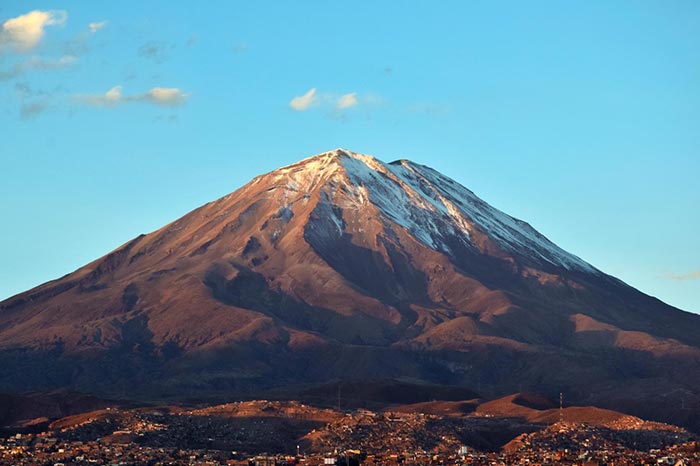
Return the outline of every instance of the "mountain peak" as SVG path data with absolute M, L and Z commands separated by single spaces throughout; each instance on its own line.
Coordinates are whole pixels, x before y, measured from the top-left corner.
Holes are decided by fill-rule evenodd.
M 384 171 L 385 164 L 373 156 L 355 152 L 342 148 L 338 148 L 308 157 L 255 178 L 253 182 L 258 183 L 265 181 L 279 185 L 284 185 L 285 189 L 298 190 L 309 192 L 321 187 L 331 179 L 345 183 L 351 178 L 348 169 L 356 163 L 368 167 L 372 170 Z
M 363 154 L 342 148 L 337 148 L 332 150 L 324 152 L 308 157 L 288 166 L 290 167 L 302 164 L 307 165 L 315 163 L 320 164 L 331 162 L 336 163 L 343 159 L 349 158 L 361 160 L 378 160 L 371 155 Z
M 588 273 L 599 273 L 596 269 L 577 257 L 559 248 L 525 222 L 514 218 L 489 205 L 468 189 L 446 176 L 429 167 L 402 158 L 388 164 L 370 155 L 357 153 L 342 147 L 315 155 L 256 178 L 253 184 L 267 186 L 267 192 L 275 191 L 278 201 L 293 212 L 293 199 L 317 193 L 322 201 L 336 207 L 366 210 L 370 204 L 377 208 L 383 218 L 405 229 L 423 244 L 444 254 L 453 255 L 459 246 L 454 241 L 469 247 L 483 248 L 486 243 L 510 254 L 526 257 L 531 263 L 548 268 L 553 266 Z

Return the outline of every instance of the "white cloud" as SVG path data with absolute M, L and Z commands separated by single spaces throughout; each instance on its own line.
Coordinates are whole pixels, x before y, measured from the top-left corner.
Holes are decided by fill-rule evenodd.
M 305 94 L 301 96 L 297 96 L 292 99 L 289 104 L 291 108 L 297 111 L 304 111 L 308 109 L 317 102 L 316 93 L 316 88 L 312 88 Z
M 306 111 L 313 107 L 326 111 L 331 118 L 340 119 L 346 118 L 347 114 L 346 110 L 355 107 L 362 108 L 368 111 L 375 107 L 384 103 L 384 101 L 381 97 L 370 94 L 359 94 L 355 92 L 340 94 L 334 92 L 318 91 L 317 88 L 312 88 L 306 94 L 294 97 L 289 103 L 289 106 L 296 111 Z
M 337 99 L 336 108 L 340 110 L 349 108 L 358 105 L 357 93 L 352 92 L 344 95 Z
M 114 105 L 123 101 L 122 86 L 117 85 L 119 86 L 115 86 L 106 92 L 103 97 L 105 103 L 109 105 Z
M 122 86 L 118 85 L 112 88 L 103 94 L 93 95 L 77 95 L 77 99 L 87 104 L 108 107 L 113 107 L 121 104 L 133 102 L 143 102 L 150 103 L 162 106 L 175 106 L 184 104 L 189 95 L 176 88 L 167 88 L 155 87 L 143 94 L 129 95 L 122 94 Z
M 96 22 L 92 22 L 88 25 L 90 32 L 94 34 L 95 33 L 106 26 L 109 22 L 105 20 L 105 21 Z
M 44 30 L 46 26 L 55 25 L 64 25 L 67 18 L 67 13 L 62 10 L 45 11 L 35 10 L 20 16 L 6 20 L 2 25 L 0 32 L 0 45 L 9 46 L 20 52 L 27 52 L 35 48 L 39 43 L 44 35 Z
M 17 62 L 13 66 L 6 70 L 0 70 L 0 80 L 12 79 L 32 70 L 52 70 L 59 69 L 76 64 L 78 60 L 74 55 L 65 55 L 57 59 L 45 59 L 38 57 L 33 57 L 24 61 Z
M 155 87 L 143 95 L 141 100 L 145 100 L 159 105 L 168 106 L 174 106 L 183 104 L 185 102 L 189 95 L 184 93 L 177 88 L 167 88 Z
M 124 102 L 124 97 L 122 93 L 122 86 L 118 85 L 113 87 L 103 94 L 81 95 L 75 96 L 81 101 L 87 104 L 99 106 L 115 106 Z

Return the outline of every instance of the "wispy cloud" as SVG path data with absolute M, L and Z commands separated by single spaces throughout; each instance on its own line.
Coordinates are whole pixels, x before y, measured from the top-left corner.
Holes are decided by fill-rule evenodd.
M 357 93 L 351 93 L 345 94 L 338 98 L 336 104 L 336 108 L 340 110 L 349 108 L 358 105 Z
M 15 92 L 20 102 L 19 117 L 24 120 L 32 119 L 38 115 L 48 111 L 56 107 L 56 97 L 64 94 L 66 89 L 62 86 L 57 86 L 52 89 L 48 90 L 39 89 L 31 87 L 27 82 L 17 82 L 14 86 Z
M 150 41 L 140 46 L 138 50 L 139 55 L 147 59 L 159 64 L 167 61 L 169 57 L 168 53 L 168 49 L 173 47 L 164 42 L 154 41 Z
M 104 20 L 106 21 L 94 22 L 89 23 L 88 27 L 91 33 L 93 34 L 107 26 L 108 22 L 108 21 Z
M 350 109 L 363 109 L 368 119 L 371 114 L 372 110 L 385 104 L 385 100 L 379 96 L 372 94 L 361 94 L 357 92 L 353 92 L 341 94 L 333 92 L 319 91 L 315 88 L 311 88 L 306 94 L 294 97 L 288 104 L 294 111 L 304 111 L 316 108 L 325 112 L 327 117 L 340 121 L 347 121 L 350 113 Z
M 184 93 L 177 88 L 169 88 L 155 87 L 150 90 L 141 96 L 136 100 L 141 100 L 165 106 L 177 106 L 185 103 L 189 95 Z
M 28 119 L 34 117 L 43 112 L 46 111 L 49 106 L 49 101 L 45 100 L 23 103 L 20 109 L 20 117 L 23 119 Z
M 298 111 L 303 111 L 307 110 L 313 106 L 317 101 L 316 92 L 317 92 L 316 88 L 311 88 L 306 94 L 299 96 L 294 97 L 289 103 L 289 105 L 293 110 Z
M 68 15 L 66 11 L 60 10 L 43 11 L 39 10 L 35 10 L 28 13 L 7 20 L 2 23 L 2 28 L 0 31 L 0 46 L 5 47 L 9 47 L 20 53 L 24 53 L 33 50 L 41 41 L 45 33 L 45 27 L 55 25 L 61 26 L 65 23 Z
M 171 88 L 155 87 L 142 94 L 128 95 L 123 94 L 122 90 L 122 86 L 118 85 L 113 87 L 103 94 L 95 94 L 79 95 L 75 97 L 80 101 L 90 105 L 106 107 L 114 107 L 122 104 L 136 102 L 142 102 L 149 103 L 161 106 L 176 106 L 184 104 L 190 95 L 177 88 Z
M 664 276 L 669 279 L 679 281 L 684 281 L 691 280 L 700 279 L 700 271 L 694 271 L 684 274 L 669 273 Z
M 115 106 L 121 103 L 123 103 L 124 99 L 122 92 L 122 86 L 116 85 L 103 94 L 84 95 L 78 96 L 79 100 L 92 105 L 101 106 Z
M 35 70 L 55 70 L 67 67 L 75 64 L 79 61 L 74 55 L 65 55 L 57 59 L 45 59 L 38 57 L 33 57 L 26 60 L 15 63 L 13 66 L 6 70 L 0 70 L 0 80 L 6 80 L 15 78 L 27 72 Z

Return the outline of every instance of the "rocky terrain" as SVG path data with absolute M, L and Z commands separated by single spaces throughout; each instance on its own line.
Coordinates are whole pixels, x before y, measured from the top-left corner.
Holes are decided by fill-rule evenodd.
M 672 455 L 698 459 L 697 436 L 681 428 L 612 412 L 603 420 L 597 408 L 578 407 L 578 421 L 533 422 L 522 416 L 507 417 L 484 413 L 483 406 L 511 405 L 544 413 L 548 408 L 538 409 L 524 406 L 533 395 L 516 395 L 489 402 L 471 400 L 478 408 L 468 414 L 436 415 L 397 406 L 382 412 L 360 409 L 340 411 L 310 406 L 297 402 L 259 400 L 196 408 L 170 405 L 133 408 L 107 408 L 56 419 L 38 432 L 8 435 L 0 439 L 0 464 L 111 464 L 117 461 L 124 464 L 247 464 L 247 459 L 264 456 L 274 464 L 287 465 L 303 461 L 308 464 L 322 464 L 325 458 L 355 458 L 368 464 L 439 464 L 450 458 L 456 462 L 458 454 L 470 458 L 462 460 L 478 464 L 487 464 L 497 457 L 509 464 L 528 458 L 533 461 L 544 458 L 561 460 L 566 457 L 617 457 L 639 463 L 639 459 Z

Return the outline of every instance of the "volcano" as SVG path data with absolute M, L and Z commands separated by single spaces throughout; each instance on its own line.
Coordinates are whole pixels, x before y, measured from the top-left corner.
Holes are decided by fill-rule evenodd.
M 333 383 L 367 387 L 390 382 L 404 402 L 411 402 L 410 387 L 462 388 L 490 398 L 525 391 L 550 395 L 566 393 L 567 402 L 593 404 L 659 420 L 700 424 L 700 317 L 668 305 L 633 288 L 556 246 L 531 226 L 492 207 L 463 186 L 431 168 L 404 159 L 386 164 L 373 157 L 337 148 L 260 176 L 231 194 L 203 206 L 154 232 L 139 236 L 105 256 L 65 276 L 0 302 L 0 391 L 8 393 L 63 389 L 104 396 L 135 399 L 245 398 L 265 393 L 292 394 L 324 393 Z

